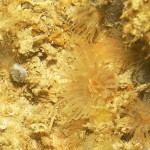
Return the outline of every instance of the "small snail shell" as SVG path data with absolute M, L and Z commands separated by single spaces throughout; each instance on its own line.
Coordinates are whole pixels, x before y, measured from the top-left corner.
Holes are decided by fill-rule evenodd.
M 26 82 L 27 75 L 27 71 L 26 70 L 23 66 L 18 64 L 14 64 L 12 67 L 11 72 L 11 76 L 14 81 L 18 83 L 22 83 Z

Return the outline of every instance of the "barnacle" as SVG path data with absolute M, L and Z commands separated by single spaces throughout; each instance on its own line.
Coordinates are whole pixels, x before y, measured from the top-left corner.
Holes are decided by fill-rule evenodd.
M 75 40 L 77 40 L 82 39 L 82 38 L 87 40 L 88 42 L 92 42 L 96 35 L 97 34 L 98 34 L 100 28 L 99 26 L 102 20 L 103 16 L 102 12 L 101 12 L 100 8 L 96 7 L 97 6 L 92 6 L 88 4 L 84 6 L 78 6 L 76 9 L 75 13 L 74 13 L 69 16 L 69 23 L 72 23 L 71 28 L 72 32 L 73 30 L 74 35 L 73 35 Z
M 73 56 L 75 56 L 75 60 L 73 64 L 72 68 L 68 66 L 67 68 L 65 64 L 63 69 L 63 66 L 60 72 L 61 76 L 61 77 L 64 82 L 60 85 L 63 87 L 60 91 L 60 96 L 64 98 L 60 102 L 58 102 L 62 104 L 65 103 L 65 105 L 63 109 L 62 108 L 62 113 L 68 116 L 70 116 L 70 120 L 74 119 L 76 120 L 80 118 L 87 118 L 97 112 L 97 110 L 98 110 L 103 107 L 105 103 L 111 101 L 115 93 L 117 85 L 116 84 L 116 76 L 114 70 L 103 62 L 104 61 L 100 60 L 99 55 L 93 52 L 86 50 L 88 51 L 79 52 L 77 53 L 73 52 Z
M 150 136 L 150 132 L 149 134 L 150 128 L 150 104 L 149 97 L 145 96 L 142 100 L 138 98 L 133 101 L 127 105 L 121 113 L 121 117 L 119 121 L 119 124 L 122 125 L 123 128 L 126 129 L 126 133 L 127 132 L 131 135 L 130 139 L 131 138 L 137 142 L 141 142 L 145 145 L 150 144 L 149 140 Z

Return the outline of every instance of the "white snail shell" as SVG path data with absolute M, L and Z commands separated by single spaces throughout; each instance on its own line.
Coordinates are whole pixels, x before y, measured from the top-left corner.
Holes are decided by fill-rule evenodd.
M 14 64 L 11 70 L 11 76 L 14 81 L 18 83 L 22 83 L 26 82 L 27 75 L 27 71 L 26 70 L 23 66 L 18 64 Z

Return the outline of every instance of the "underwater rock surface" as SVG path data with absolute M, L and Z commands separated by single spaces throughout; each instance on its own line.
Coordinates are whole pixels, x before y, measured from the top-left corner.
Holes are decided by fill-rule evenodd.
M 150 68 L 149 52 L 150 48 L 150 0 L 61 0 L 0 0 L 0 7 L 0 96 L 0 150 L 148 150 L 150 146 Z

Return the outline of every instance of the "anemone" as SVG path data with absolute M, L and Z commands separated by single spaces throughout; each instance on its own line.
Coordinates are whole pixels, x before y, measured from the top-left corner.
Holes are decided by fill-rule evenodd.
M 122 114 L 123 117 L 121 117 L 120 124 L 122 124 L 122 125 L 125 130 L 126 127 L 128 134 L 129 132 L 131 136 L 132 134 L 131 138 L 137 142 L 141 142 L 145 145 L 150 144 L 149 140 L 150 138 L 150 132 L 149 134 L 150 128 L 150 103 L 149 98 L 145 97 L 143 100 L 139 99 L 138 98 L 134 100 L 131 104 L 127 105 L 126 107 L 121 114 Z
M 64 65 L 63 70 L 62 68 L 60 72 L 61 74 L 61 80 L 64 82 L 58 86 L 63 87 L 60 91 L 60 95 L 63 99 L 58 103 L 60 103 L 62 107 L 62 111 L 61 112 L 67 116 L 69 116 L 70 120 L 75 119 L 73 120 L 77 120 L 81 118 L 87 118 L 92 115 L 96 113 L 100 109 L 104 107 L 105 103 L 112 100 L 113 97 L 116 91 L 116 76 L 114 70 L 106 64 L 101 60 L 100 61 L 99 55 L 91 51 L 86 50 L 88 51 L 79 52 L 77 53 L 73 52 L 74 60 L 71 67 Z
M 87 40 L 87 41 L 91 43 L 94 39 L 97 34 L 99 33 L 100 27 L 101 26 L 99 26 L 102 20 L 103 16 L 102 12 L 101 11 L 98 7 L 87 4 L 88 5 L 82 6 L 77 6 L 77 7 L 74 13 L 69 16 L 69 22 L 71 25 L 71 30 L 73 31 L 74 35 L 74 39 L 77 40 L 82 39 L 82 38 Z

